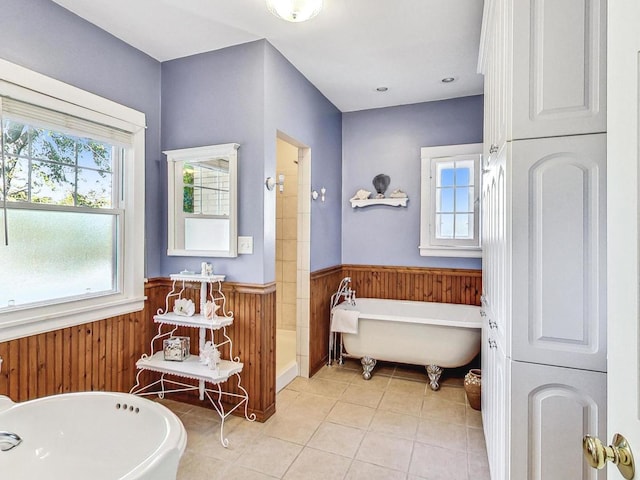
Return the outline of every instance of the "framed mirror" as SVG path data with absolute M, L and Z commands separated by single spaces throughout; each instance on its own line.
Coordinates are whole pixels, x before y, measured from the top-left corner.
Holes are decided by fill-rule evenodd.
M 239 144 L 232 143 L 166 151 L 168 166 L 168 255 L 173 256 L 231 257 L 237 257 L 237 152 Z

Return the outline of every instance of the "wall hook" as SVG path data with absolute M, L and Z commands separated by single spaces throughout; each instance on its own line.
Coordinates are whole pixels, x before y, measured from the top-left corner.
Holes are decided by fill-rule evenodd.
M 278 181 L 277 181 L 272 177 L 267 177 L 265 181 L 265 185 L 268 190 L 271 191 L 275 188 L 276 184 L 277 186 L 278 184 L 280 193 L 283 193 L 284 189 L 284 183 L 285 177 L 283 174 L 279 174 L 278 177 Z

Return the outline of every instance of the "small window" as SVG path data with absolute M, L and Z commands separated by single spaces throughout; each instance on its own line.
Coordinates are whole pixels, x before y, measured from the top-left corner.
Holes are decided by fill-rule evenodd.
M 447 146 L 421 148 L 422 164 L 421 231 L 420 253 L 424 256 L 449 256 L 480 257 L 480 206 L 479 197 L 480 161 L 482 148 L 481 144 Z

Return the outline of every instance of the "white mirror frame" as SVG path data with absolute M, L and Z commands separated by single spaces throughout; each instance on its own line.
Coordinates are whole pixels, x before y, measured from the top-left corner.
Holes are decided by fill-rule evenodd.
M 168 199 L 168 244 L 167 255 L 172 256 L 226 257 L 237 257 L 237 151 L 240 145 L 236 143 L 214 145 L 166 151 L 162 152 L 167 155 Z M 179 234 L 184 235 L 184 229 L 175 223 L 178 219 L 177 208 L 182 208 L 182 197 L 177 198 L 176 185 L 176 163 L 199 162 L 215 158 L 224 158 L 229 160 L 229 235 L 227 248 L 221 249 L 183 249 L 184 237 L 180 243 L 176 237 Z

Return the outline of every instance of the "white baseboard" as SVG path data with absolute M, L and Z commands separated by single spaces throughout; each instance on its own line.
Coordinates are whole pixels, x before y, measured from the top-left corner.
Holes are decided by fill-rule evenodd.
M 284 388 L 297 377 L 299 372 L 297 362 L 294 360 L 287 364 L 283 370 L 279 373 L 276 379 L 276 394 Z

